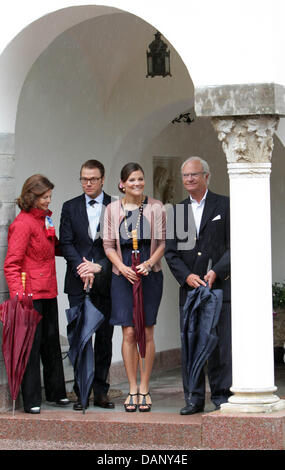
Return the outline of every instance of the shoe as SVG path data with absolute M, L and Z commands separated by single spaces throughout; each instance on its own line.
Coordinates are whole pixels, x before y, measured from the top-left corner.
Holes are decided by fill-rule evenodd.
M 60 406 L 64 406 L 62 407 L 69 405 L 71 403 L 69 399 L 68 398 L 65 398 L 61 399 L 57 401 L 56 402 L 57 405 Z
M 180 415 L 191 415 L 196 413 L 203 412 L 204 410 L 204 404 L 200 405 L 194 404 L 195 403 L 190 403 L 180 410 Z
M 151 410 L 152 404 L 153 403 L 146 403 L 146 396 L 149 396 L 151 399 L 150 393 L 148 392 L 145 394 L 139 393 L 137 394 L 143 397 L 142 402 L 143 403 L 139 403 L 138 408 L 140 412 L 149 412 Z
M 78 400 L 78 401 L 74 403 L 73 408 L 73 410 L 78 411 L 82 411 L 83 409 L 83 408 L 82 404 L 80 400 Z M 86 410 L 89 406 L 89 401 L 88 401 L 85 408 Z
M 27 410 L 25 410 L 26 413 L 35 414 L 39 414 L 40 412 L 40 407 L 33 407 Z
M 115 408 L 115 404 L 114 403 L 110 401 L 108 396 L 103 394 L 97 394 L 99 395 L 94 395 L 94 406 L 98 406 L 102 408 L 112 409 Z
M 71 403 L 69 399 L 68 398 L 64 398 L 56 401 L 47 401 L 46 403 L 51 406 L 58 406 L 63 407 L 69 405 Z
M 128 403 L 124 403 L 124 407 L 126 412 L 135 412 L 137 409 L 137 404 L 133 402 L 133 397 L 138 395 L 137 393 L 133 394 L 129 393 L 128 396 L 130 398 Z

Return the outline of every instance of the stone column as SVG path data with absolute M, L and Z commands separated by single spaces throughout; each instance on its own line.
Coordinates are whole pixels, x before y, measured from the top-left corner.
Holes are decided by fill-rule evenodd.
M 7 246 L 7 237 L 8 227 L 15 217 L 15 188 L 14 167 L 15 163 L 14 134 L 0 134 L 0 304 L 9 297 L 8 289 L 6 284 L 3 270 L 3 266 L 6 254 Z M 0 352 L 0 410 L 5 410 L 10 406 L 9 397 L 5 367 L 2 356 Z M 0 350 L 1 352 L 2 336 L 2 325 L 0 321 L 1 334 L 0 337 Z
M 231 230 L 231 274 L 232 296 L 232 341 L 233 373 L 232 396 L 227 404 L 222 405 L 221 412 L 268 412 L 283 409 L 285 404 L 275 393 L 277 389 L 274 383 L 273 330 L 272 301 L 271 250 L 270 182 L 271 160 L 273 145 L 273 135 L 277 128 L 280 114 L 277 109 L 275 85 L 254 85 L 201 88 L 196 95 L 196 111 L 198 115 L 211 117 L 226 156 L 230 183 Z

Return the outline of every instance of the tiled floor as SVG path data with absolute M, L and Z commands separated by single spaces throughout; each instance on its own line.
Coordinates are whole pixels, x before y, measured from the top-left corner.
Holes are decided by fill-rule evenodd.
M 150 390 L 153 404 L 152 408 L 152 412 L 174 413 L 178 413 L 181 408 L 185 405 L 180 367 L 171 370 L 153 375 L 151 379 Z M 124 412 L 123 404 L 128 393 L 128 382 L 122 383 L 111 386 L 110 393 L 112 399 L 115 403 L 115 410 L 118 412 Z M 285 398 L 285 364 L 276 366 L 275 371 L 275 384 L 278 388 L 276 393 L 281 399 L 281 397 Z M 205 412 L 210 412 L 214 410 L 214 406 L 210 399 L 209 388 L 207 385 Z M 92 411 L 112 412 L 112 410 L 105 410 L 93 406 L 91 399 L 88 411 Z M 42 408 L 45 409 L 51 409 L 50 405 L 43 403 Z M 65 408 L 68 409 L 72 409 L 72 404 Z

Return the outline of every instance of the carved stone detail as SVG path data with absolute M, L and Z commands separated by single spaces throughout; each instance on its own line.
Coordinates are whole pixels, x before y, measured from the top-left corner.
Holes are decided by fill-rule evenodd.
M 270 115 L 261 115 L 263 116 L 245 117 L 235 117 L 223 118 L 215 117 L 211 119 L 213 125 L 218 134 L 218 139 L 222 142 L 222 146 L 225 153 L 228 163 L 252 163 L 271 162 L 273 147 L 273 136 L 278 127 L 279 117 Z

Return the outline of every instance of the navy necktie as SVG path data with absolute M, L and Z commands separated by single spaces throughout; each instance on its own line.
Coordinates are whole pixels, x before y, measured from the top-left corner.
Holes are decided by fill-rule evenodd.
M 97 203 L 97 201 L 95 200 L 90 200 L 89 203 L 89 205 L 93 207 L 93 205 Z

